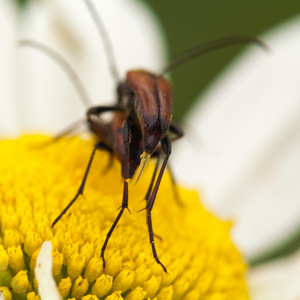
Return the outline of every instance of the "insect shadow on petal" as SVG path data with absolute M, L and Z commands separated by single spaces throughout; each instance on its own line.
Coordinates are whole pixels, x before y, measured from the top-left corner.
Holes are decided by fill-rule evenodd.
M 105 251 L 110 238 L 115 228 L 128 206 L 129 190 L 129 181 L 133 178 L 134 185 L 139 180 L 148 161 L 152 158 L 156 159 L 155 168 L 145 196 L 147 220 L 150 242 L 154 259 L 167 272 L 166 268 L 158 257 L 155 246 L 151 214 L 164 172 L 167 167 L 168 160 L 171 154 L 171 143 L 183 136 L 183 131 L 179 125 L 172 121 L 173 96 L 171 83 L 163 75 L 185 62 L 203 54 L 228 46 L 253 43 L 266 50 L 269 48 L 258 39 L 246 36 L 238 36 L 226 38 L 200 45 L 182 54 L 169 63 L 161 73 L 157 74 L 141 69 L 128 71 L 124 81 L 120 80 L 116 65 L 112 46 L 103 24 L 90 0 L 84 0 L 85 4 L 93 19 L 105 46 L 110 70 L 117 86 L 117 102 L 110 106 L 95 106 L 88 109 L 86 113 L 86 121 L 91 132 L 97 137 L 98 141 L 94 147 L 77 193 L 69 203 L 54 221 L 52 227 L 59 221 L 77 199 L 83 193 L 85 185 L 95 154 L 98 149 L 104 149 L 117 158 L 121 162 L 123 181 L 123 195 L 120 209 L 110 229 L 107 234 L 101 250 L 101 258 L 105 269 Z M 48 55 L 64 69 L 74 84 L 81 98 L 86 105 L 90 105 L 90 99 L 81 81 L 72 68 L 64 59 L 49 47 L 36 41 L 26 39 L 19 41 L 19 45 L 32 47 Z M 79 122 L 76 122 L 56 136 L 55 140 L 72 132 Z M 102 115 L 107 112 L 111 112 L 113 117 L 109 120 L 103 119 Z M 174 179 L 171 173 L 175 194 L 176 192 Z

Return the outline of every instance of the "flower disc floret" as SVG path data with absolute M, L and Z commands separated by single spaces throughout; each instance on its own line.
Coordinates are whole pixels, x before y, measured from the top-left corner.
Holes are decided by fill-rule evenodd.
M 52 242 L 53 275 L 60 293 L 64 299 L 72 298 L 81 299 L 186 299 L 249 299 L 244 278 L 246 269 L 243 260 L 229 237 L 230 223 L 220 221 L 201 206 L 196 192 L 186 190 L 178 186 L 174 187 L 169 172 L 165 173 L 153 208 L 153 225 L 158 256 L 168 270 L 168 274 L 154 261 L 149 240 L 145 211 L 139 211 L 145 207 L 144 199 L 156 163 L 149 164 L 136 187 L 129 194 L 129 206 L 131 213 L 125 212 L 109 241 L 105 252 L 106 266 L 104 270 L 100 255 L 104 240 L 117 214 L 117 210 L 122 201 L 123 180 L 119 161 L 111 159 L 110 154 L 104 151 L 98 151 L 88 177 L 83 197 L 79 197 L 69 210 L 52 229 L 51 224 L 76 193 L 80 184 L 94 144 L 92 139 L 85 140 L 78 137 L 62 138 L 58 141 L 49 143 L 50 139 L 44 136 L 24 136 L 16 140 L 5 140 L 0 143 L 1 160 L 0 169 L 1 179 L 0 200 L 0 292 L 8 299 L 38 299 L 38 283 L 35 277 L 34 269 L 42 243 L 47 240 Z M 175 188 L 180 198 L 181 204 L 176 200 Z

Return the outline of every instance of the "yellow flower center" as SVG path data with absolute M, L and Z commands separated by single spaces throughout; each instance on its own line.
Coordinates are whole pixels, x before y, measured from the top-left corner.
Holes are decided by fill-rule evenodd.
M 244 280 L 245 264 L 229 237 L 230 223 L 222 222 L 205 210 L 201 205 L 197 193 L 177 187 L 183 206 L 177 205 L 171 180 L 169 173 L 165 173 L 155 203 L 152 215 L 156 246 L 159 258 L 167 268 L 168 274 L 154 260 L 150 246 L 145 211 L 136 212 L 146 206 L 144 198 L 154 169 L 154 164 L 149 163 L 138 184 L 129 194 L 129 206 L 131 214 L 125 211 L 110 239 L 105 253 L 106 265 L 104 270 L 100 255 L 103 243 L 121 205 L 123 181 L 119 162 L 112 159 L 106 151 L 98 151 L 88 177 L 83 197 L 79 197 L 70 209 L 51 230 L 51 224 L 76 193 L 80 184 L 93 147 L 93 141 L 76 138 L 64 138 L 45 147 L 43 143 L 49 138 L 41 136 L 25 136 L 17 140 L 5 140 L 0 143 L 0 218 L 1 222 L 0 249 L 0 290 L 6 299 L 38 299 L 38 284 L 34 275 L 35 262 L 43 241 L 51 240 L 53 247 L 53 274 L 61 294 L 64 298 L 89 299 L 124 299 L 128 300 L 151 299 L 180 299 L 187 300 L 204 299 L 208 300 L 217 299 L 248 299 L 247 288 Z

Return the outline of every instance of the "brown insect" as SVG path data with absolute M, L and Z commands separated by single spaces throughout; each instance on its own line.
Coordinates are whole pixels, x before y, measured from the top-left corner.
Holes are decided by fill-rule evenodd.
M 168 272 L 158 257 L 155 246 L 151 214 L 158 190 L 171 153 L 171 142 L 183 136 L 183 132 L 179 125 L 172 121 L 173 94 L 171 84 L 163 75 L 180 64 L 197 56 L 226 46 L 247 43 L 254 43 L 266 48 L 262 42 L 252 37 L 232 37 L 205 44 L 188 51 L 171 62 L 160 75 L 143 70 L 135 70 L 127 72 L 125 80 L 117 85 L 118 100 L 116 104 L 111 106 L 96 106 L 88 109 L 86 116 L 90 131 L 97 136 L 98 141 L 95 145 L 78 191 L 74 197 L 52 224 L 54 226 L 83 192 L 87 178 L 95 153 L 99 149 L 104 149 L 116 157 L 120 162 L 122 167 L 123 185 L 123 196 L 120 211 L 107 234 L 101 252 L 101 257 L 105 269 L 105 250 L 109 240 L 125 209 L 128 209 L 128 181 L 135 175 L 138 180 L 148 160 L 154 156 L 157 160 L 155 169 L 145 197 L 146 203 L 147 221 L 153 256 L 157 263 L 161 265 L 164 271 Z M 75 85 L 84 100 L 86 98 L 83 86 L 70 66 L 50 48 L 31 40 L 24 40 L 19 43 L 24 46 L 32 46 L 46 53 L 57 61 L 75 81 Z M 105 44 L 112 73 L 115 79 L 119 81 L 109 40 L 103 25 L 90 0 L 84 0 L 96 24 L 101 36 L 106 40 Z M 111 121 L 106 121 L 100 116 L 106 112 L 112 112 L 113 116 Z M 158 170 L 160 155 L 165 155 L 162 164 Z M 57 138 L 65 134 L 65 132 L 57 136 Z M 67 132 L 73 131 L 71 127 Z

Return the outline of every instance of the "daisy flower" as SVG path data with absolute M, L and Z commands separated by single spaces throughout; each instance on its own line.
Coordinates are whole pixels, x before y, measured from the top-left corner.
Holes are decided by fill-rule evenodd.
M 154 208 L 153 219 L 157 248 L 160 258 L 167 267 L 167 274 L 155 261 L 152 255 L 144 212 L 136 212 L 144 207 L 143 199 L 155 166 L 150 164 L 136 187 L 130 194 L 130 214 L 124 214 L 108 244 L 105 256 L 107 264 L 104 270 L 100 254 L 105 237 L 115 217 L 122 198 L 122 179 L 119 161 L 111 162 L 108 153 L 99 150 L 90 172 L 84 193 L 52 230 L 51 225 L 53 221 L 77 191 L 94 144 L 94 137 L 65 137 L 47 147 L 42 147 L 43 142 L 50 140 L 48 135 L 24 135 L 19 138 L 2 140 L 0 149 L 2 160 L 1 164 L 0 247 L 0 295 L 6 299 L 186 299 L 256 299 L 267 293 L 265 289 L 258 288 L 260 275 L 252 275 L 247 283 L 247 266 L 241 253 L 234 244 L 233 240 L 239 244 L 248 257 L 258 253 L 247 247 L 236 233 L 231 237 L 231 232 L 241 215 L 231 210 L 227 198 L 233 187 L 224 183 L 216 165 L 203 164 L 209 178 L 218 180 L 218 189 L 208 180 L 204 183 L 200 170 L 194 174 L 189 168 L 180 174 L 191 174 L 190 185 L 194 185 L 192 189 L 176 187 L 184 206 L 177 205 L 169 172 L 165 173 Z M 0 62 L 6 72 L 0 75 L 0 82 L 5 83 L 0 91 L 2 134 L 11 136 L 38 129 L 42 132 L 56 132 L 82 117 L 84 108 L 68 79 L 53 61 L 32 49 L 16 49 L 16 40 L 23 37 L 32 38 L 50 46 L 65 57 L 80 75 L 95 103 L 113 103 L 115 83 L 110 77 L 102 42 L 98 37 L 92 21 L 82 1 L 73 1 L 71 9 L 69 1 L 34 2 L 27 8 L 27 15 L 20 19 L 13 3 L 1 2 L 0 21 L 9 26 L 0 26 L 5 39 L 0 54 Z M 97 1 L 97 8 L 109 32 L 116 54 L 117 64 L 122 75 L 129 69 L 140 67 L 152 70 L 160 70 L 164 61 L 162 53 L 166 52 L 158 27 L 146 7 L 135 1 Z M 227 105 L 210 99 L 216 97 L 222 85 L 222 80 L 215 89 L 215 96 L 206 95 L 212 104 L 200 109 L 199 115 L 210 124 L 222 110 Z M 218 203 L 225 208 L 226 217 L 235 217 L 234 222 L 221 220 L 205 209 L 202 202 L 215 209 Z M 207 139 L 210 128 L 206 123 L 200 123 L 201 135 L 208 150 L 215 144 Z M 180 148 L 175 154 L 174 164 L 188 156 L 195 165 L 200 153 L 186 155 L 178 160 L 175 155 L 188 151 Z M 235 172 L 244 172 L 246 168 L 223 171 L 232 177 L 228 182 L 240 179 Z M 201 189 L 201 198 L 195 191 L 196 183 Z M 270 59 L 263 54 L 257 54 L 262 61 Z M 237 181 L 236 186 L 243 187 L 246 183 Z M 228 139 L 228 144 L 235 146 L 234 139 Z M 241 155 L 252 163 L 252 156 Z M 251 139 L 252 143 L 260 144 L 261 140 Z M 211 138 L 218 140 L 219 132 Z M 228 107 L 233 104 L 228 100 Z M 237 112 L 232 109 L 232 116 Z

